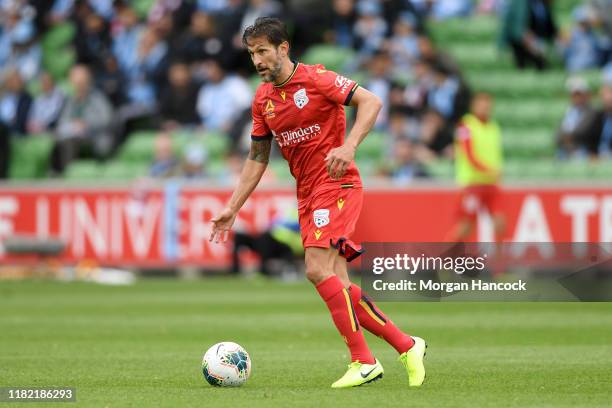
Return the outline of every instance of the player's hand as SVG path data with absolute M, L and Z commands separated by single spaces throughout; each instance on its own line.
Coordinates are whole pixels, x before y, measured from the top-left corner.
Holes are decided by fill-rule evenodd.
M 336 180 L 343 177 L 348 167 L 354 159 L 355 155 L 355 148 L 345 144 L 339 147 L 332 149 L 328 154 L 325 159 L 328 173 L 332 179 Z
M 237 214 L 229 208 L 225 208 L 218 216 L 213 218 L 211 221 L 213 224 L 211 235 L 208 241 L 213 241 L 216 243 L 222 242 L 226 242 L 231 228 L 235 220 Z

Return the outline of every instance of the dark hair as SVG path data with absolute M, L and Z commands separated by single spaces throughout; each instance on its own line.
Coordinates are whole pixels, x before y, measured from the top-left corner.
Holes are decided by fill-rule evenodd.
M 277 47 L 284 41 L 289 41 L 289 37 L 286 26 L 281 20 L 271 17 L 260 17 L 255 20 L 254 24 L 247 27 L 244 32 L 241 40 L 246 47 L 248 45 L 247 41 L 251 38 L 263 37 L 265 36 L 270 43 L 276 47 Z

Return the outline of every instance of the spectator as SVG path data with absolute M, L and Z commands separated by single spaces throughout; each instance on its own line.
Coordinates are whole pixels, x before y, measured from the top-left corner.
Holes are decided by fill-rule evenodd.
M 544 70 L 547 66 L 545 54 L 545 43 L 553 40 L 557 34 L 557 29 L 551 8 L 551 0 L 513 0 L 508 3 L 502 19 L 501 44 L 511 46 L 516 64 L 521 70 L 531 64 L 539 70 Z
M 205 177 L 205 167 L 207 156 L 206 150 L 199 144 L 194 143 L 187 146 L 184 153 L 183 169 L 182 176 L 188 179 L 195 179 Z
M 41 57 L 41 52 L 39 44 L 35 40 L 35 28 L 33 22 L 33 17 L 34 9 L 19 2 L 10 2 L 7 9 L 4 10 L 5 14 L 0 31 L 0 64 L 2 71 L 10 68 L 14 68 L 18 70 L 23 80 L 26 82 L 35 77 L 40 69 Z
M 206 130 L 212 130 L 226 132 L 230 129 L 233 121 L 240 116 L 243 111 L 250 109 L 252 97 L 252 92 L 247 82 L 237 75 L 226 74 L 225 71 L 217 61 L 211 60 L 205 63 L 208 82 L 203 85 L 199 91 L 197 105 L 197 110 L 203 125 Z
M 139 22 L 138 17 L 133 9 L 129 7 L 123 7 L 118 11 L 117 20 L 118 32 L 114 34 L 112 46 L 112 51 L 117 59 L 120 68 L 125 72 L 130 72 L 137 61 L 138 49 L 141 36 L 144 28 Z
M 102 17 L 90 11 L 82 20 L 77 19 L 77 33 L 74 39 L 74 42 L 78 63 L 92 65 L 97 70 L 102 68 L 104 64 L 104 58 L 110 51 L 110 40 L 109 31 L 106 23 Z
M 355 38 L 353 30 L 355 19 L 355 13 L 354 0 L 334 0 L 332 3 L 332 11 L 328 25 L 329 29 L 324 35 L 326 42 L 334 43 L 340 47 L 353 48 L 355 44 Z
M 387 23 L 382 17 L 382 7 L 378 3 L 362 0 L 357 3 L 357 8 L 358 18 L 355 24 L 354 29 L 357 44 L 355 45 L 363 58 L 370 56 L 382 48 L 387 30 Z
M 393 157 L 391 162 L 381 169 L 380 173 L 392 181 L 394 184 L 403 186 L 409 184 L 418 178 L 424 178 L 428 176 L 422 165 L 417 159 L 414 145 L 412 141 L 406 138 L 400 138 L 395 141 L 393 152 Z
M 416 32 L 416 19 L 412 13 L 404 12 L 399 17 L 393 27 L 393 35 L 390 40 L 389 45 L 389 50 L 394 62 L 395 70 L 399 73 L 409 73 L 412 69 L 413 64 L 419 56 L 419 38 Z
M 216 32 L 214 20 L 212 16 L 203 12 L 197 12 L 192 15 L 190 27 L 188 29 L 177 41 L 175 53 L 177 58 L 189 63 L 193 63 L 213 58 L 218 59 L 222 58 L 225 46 Z
M 446 71 L 458 78 L 462 79 L 462 74 L 459 66 L 454 59 L 447 54 L 436 49 L 430 38 L 424 35 L 420 35 L 418 41 L 418 53 L 423 61 L 429 64 L 443 67 Z
M 471 14 L 473 7 L 472 1 L 468 0 L 437 0 L 431 3 L 431 14 L 434 19 L 441 20 L 456 17 L 465 17 Z
M 560 126 L 557 132 L 557 142 L 559 149 L 559 157 L 566 158 L 584 155 L 586 152 L 584 144 L 584 139 L 587 126 L 593 121 L 595 112 L 591 104 L 591 97 L 589 88 L 587 83 L 583 78 L 577 77 L 568 79 L 567 88 L 570 94 L 570 104 L 565 113 Z
M 25 135 L 27 131 L 27 121 L 32 102 L 32 98 L 25 88 L 23 80 L 19 71 L 13 68 L 8 70 L 5 74 L 3 90 L 0 99 L 0 120 L 6 127 L 10 134 Z
M 133 106 L 140 112 L 150 113 L 154 108 L 158 90 L 156 85 L 162 84 L 165 76 L 165 68 L 167 49 L 167 44 L 163 42 L 157 33 L 151 29 L 145 29 L 139 37 L 135 54 L 131 56 L 129 61 L 125 60 L 123 70 L 126 80 L 127 91 L 126 95 L 129 102 Z
M 85 65 L 76 65 L 70 70 L 69 79 L 75 93 L 68 97 L 60 117 L 57 128 L 57 144 L 54 150 L 53 167 L 55 171 L 62 172 L 71 160 L 82 155 L 88 150 L 93 152 L 94 156 L 99 159 L 104 159 L 109 154 L 112 144 L 112 135 L 111 131 L 113 118 L 113 110 L 107 98 L 100 92 L 93 87 L 91 73 Z
M 103 57 L 102 66 L 96 75 L 96 85 L 107 97 L 114 107 L 122 106 L 126 101 L 125 91 L 126 85 L 126 81 L 124 76 L 119 67 L 116 57 L 113 54 L 109 53 Z
M 54 129 L 60 115 L 64 103 L 65 95 L 55 84 L 53 79 L 49 73 L 43 72 L 39 78 L 41 91 L 39 95 L 35 97 L 28 117 L 27 126 L 28 133 L 37 133 L 46 132 Z
M 577 24 L 573 29 L 564 53 L 566 69 L 571 72 L 579 71 L 599 66 L 603 56 L 603 49 L 592 25 L 593 18 L 590 15 L 590 9 L 585 6 L 580 6 L 574 12 L 574 17 Z
M 604 67 L 602 75 L 603 81 L 603 82 L 609 85 L 612 85 L 612 60 Z
M 389 104 L 389 97 L 391 89 L 390 74 L 392 63 L 391 58 L 387 52 L 379 52 L 369 60 L 367 65 L 369 76 L 365 87 L 379 97 L 383 102 L 383 106 L 376 120 L 375 127 L 381 129 L 388 128 Z
M 166 178 L 175 177 L 180 174 L 180 162 L 173 149 L 172 140 L 169 134 L 165 132 L 162 132 L 156 137 L 154 147 L 154 160 L 150 167 L 149 174 L 151 177 L 158 178 Z
M 0 180 L 8 178 L 11 159 L 11 152 L 10 133 L 8 129 L 2 121 L 0 121 Z
M 228 0 L 195 0 L 198 10 L 203 12 L 210 13 L 218 13 L 224 10 L 228 5 Z
M 602 108 L 597 111 L 585 132 L 587 149 L 592 157 L 598 156 L 608 159 L 612 157 L 612 84 L 603 84 L 600 91 L 602 103 Z
M 248 5 L 242 17 L 240 32 L 244 32 L 245 27 L 252 25 L 258 17 L 280 17 L 283 11 L 282 6 L 280 3 L 274 0 L 248 0 Z
M 187 125 L 196 125 L 200 121 L 196 108 L 198 97 L 198 88 L 192 77 L 188 66 L 184 63 L 177 62 L 172 65 L 169 70 L 169 84 L 162 92 L 160 99 L 160 114 L 166 128 Z
M 430 67 L 433 80 L 433 84 L 428 94 L 428 103 L 429 111 L 424 115 L 421 131 L 421 141 L 424 143 L 437 154 L 450 154 L 447 148 L 452 143 L 454 128 L 457 122 L 467 111 L 467 107 L 469 103 L 469 89 L 459 79 L 448 72 L 445 66 L 441 65 L 434 65 Z

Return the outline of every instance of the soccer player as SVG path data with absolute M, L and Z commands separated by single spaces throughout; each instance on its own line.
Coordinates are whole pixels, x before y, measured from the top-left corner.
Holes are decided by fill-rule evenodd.
M 354 159 L 356 149 L 374 124 L 382 104 L 379 98 L 349 79 L 325 69 L 322 65 L 308 66 L 290 59 L 288 35 L 284 24 L 279 19 L 262 17 L 244 31 L 243 41 L 263 82 L 258 88 L 252 106 L 253 125 L 251 150 L 242 171 L 238 185 L 224 210 L 212 220 L 211 242 L 225 241 L 238 212 L 258 183 L 266 168 L 273 138 L 277 142 L 297 183 L 298 210 L 302 241 L 305 249 L 306 276 L 313 284 L 326 305 L 337 328 L 349 348 L 352 360 L 345 375 L 332 384 L 333 388 L 353 387 L 381 378 L 383 374 L 383 366 L 373 356 L 364 338 L 362 327 L 383 338 L 400 353 L 399 359 L 407 369 L 409 386 L 420 386 L 426 377 L 423 362 L 426 346 L 423 339 L 409 336 L 398 329 L 348 277 L 347 263 L 361 254 L 362 248 L 350 240 L 362 206 L 362 184 Z M 354 126 L 345 140 L 346 121 L 343 104 L 358 107 Z
M 489 94 L 480 92 L 474 95 L 471 105 L 471 111 L 462 118 L 457 128 L 455 138 L 455 158 L 457 183 L 463 188 L 458 209 L 458 221 L 451 233 L 450 241 L 458 242 L 466 240 L 473 231 L 479 210 L 486 210 L 493 218 L 495 237 L 496 242 L 500 242 L 505 228 L 505 219 L 499 208 L 499 199 L 500 193 L 498 185 L 501 174 L 503 157 L 502 156 L 501 132 L 498 124 L 491 116 L 493 105 L 493 99 Z

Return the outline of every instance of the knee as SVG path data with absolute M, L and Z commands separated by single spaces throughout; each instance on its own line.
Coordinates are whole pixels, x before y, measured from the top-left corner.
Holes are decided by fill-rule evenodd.
M 330 273 L 323 268 L 316 264 L 307 264 L 305 273 L 306 277 L 309 281 L 315 285 L 319 284 L 321 282 L 331 275 Z

